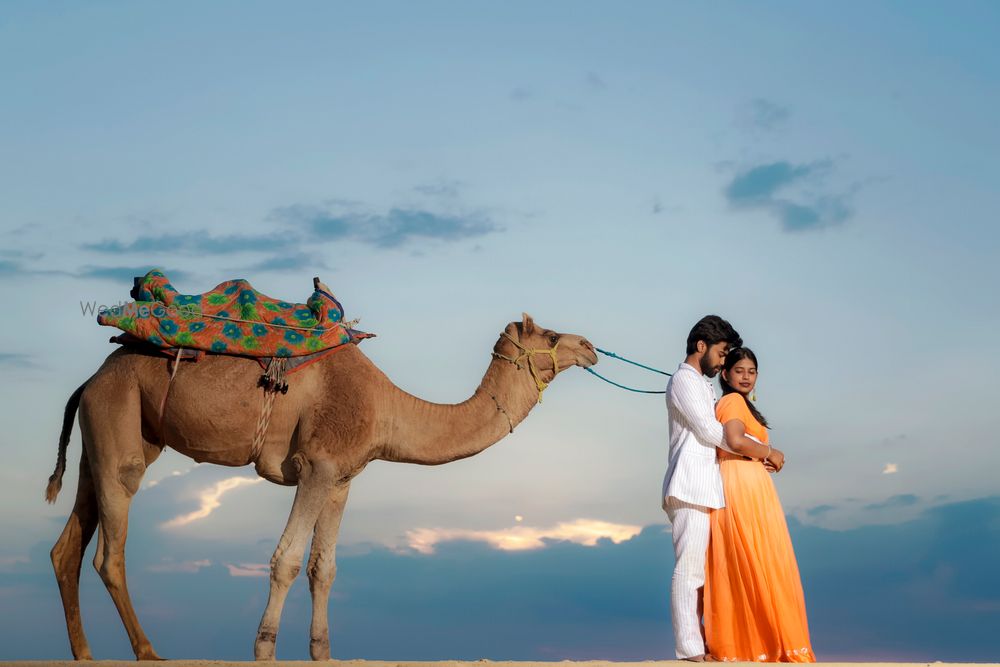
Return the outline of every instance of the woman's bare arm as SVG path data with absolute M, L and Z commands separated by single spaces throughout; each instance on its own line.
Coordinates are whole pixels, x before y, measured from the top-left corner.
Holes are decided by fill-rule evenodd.
M 771 450 L 768 446 L 760 443 L 746 436 L 746 425 L 740 420 L 734 419 L 726 422 L 723 426 L 727 445 L 733 451 L 741 455 L 749 457 L 753 459 L 762 460 L 767 457 Z

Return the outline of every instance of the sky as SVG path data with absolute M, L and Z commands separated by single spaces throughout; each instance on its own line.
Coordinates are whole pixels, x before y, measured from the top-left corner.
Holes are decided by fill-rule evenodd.
M 433 402 L 460 402 L 476 388 L 500 330 L 527 311 L 544 327 L 585 336 L 599 347 L 664 370 L 677 368 L 689 327 L 708 312 L 728 318 L 759 357 L 758 403 L 789 463 L 775 479 L 801 567 L 815 653 L 822 659 L 981 660 L 1000 658 L 1000 578 L 999 420 L 988 399 L 996 378 L 1000 239 L 996 109 L 1000 100 L 1000 8 L 989 2 L 754 3 L 600 2 L 502 3 L 12 3 L 0 5 L 0 295 L 6 316 L 0 334 L 0 613 L 0 659 L 56 659 L 70 656 L 48 554 L 71 508 L 81 441 L 74 431 L 63 494 L 52 507 L 43 503 L 66 400 L 113 349 L 93 309 L 127 300 L 133 277 L 160 266 L 182 293 L 200 293 L 235 277 L 276 298 L 304 302 L 318 274 L 372 338 L 361 349 L 401 388 Z M 374 462 L 354 481 L 342 528 L 331 611 L 333 657 L 384 659 L 643 659 L 672 657 L 668 594 L 673 557 L 659 493 L 668 454 L 663 397 L 627 393 L 570 368 L 515 433 L 476 457 L 433 468 Z M 200 465 L 168 450 L 151 466 L 132 505 L 128 559 L 130 589 L 153 645 L 164 656 L 248 659 L 267 592 L 267 564 L 287 517 L 293 491 L 255 479 L 252 469 Z M 97 658 L 131 658 L 125 633 L 95 571 L 83 569 L 83 617 Z M 284 613 L 278 657 L 308 657 L 308 586 L 298 580 Z M 605 358 L 596 370 L 631 386 L 662 390 L 664 378 Z

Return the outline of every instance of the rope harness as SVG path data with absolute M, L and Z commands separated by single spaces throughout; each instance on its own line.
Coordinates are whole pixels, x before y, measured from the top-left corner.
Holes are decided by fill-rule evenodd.
M 507 412 L 501 405 L 499 401 L 494 394 L 490 394 L 490 396 L 496 405 L 498 412 L 501 412 L 506 418 L 508 422 L 509 429 L 509 433 L 513 434 L 514 428 L 513 422 L 510 416 Z
M 559 371 L 557 356 L 558 340 L 552 348 L 538 349 L 530 349 L 523 346 L 505 331 L 501 334 L 514 344 L 522 352 L 516 357 L 509 357 L 496 352 L 492 353 L 494 357 L 513 363 L 519 371 L 522 367 L 521 361 L 527 358 L 527 366 L 538 391 L 538 403 L 542 403 L 542 394 L 549 384 L 541 380 L 540 373 L 534 361 L 534 354 L 550 354 L 553 364 L 553 370 L 556 375 Z

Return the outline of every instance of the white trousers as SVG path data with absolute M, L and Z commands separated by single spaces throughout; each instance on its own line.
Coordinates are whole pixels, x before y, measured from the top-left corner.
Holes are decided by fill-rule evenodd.
M 705 650 L 701 618 L 703 588 L 705 580 L 705 568 L 710 529 L 709 508 L 684 502 L 669 496 L 666 509 L 671 523 L 675 562 L 671 585 L 671 608 L 676 658 L 687 658 L 704 654 Z

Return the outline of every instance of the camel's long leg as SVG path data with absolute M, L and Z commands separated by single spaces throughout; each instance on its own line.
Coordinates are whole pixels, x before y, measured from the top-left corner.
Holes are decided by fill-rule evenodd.
M 270 595 L 257 634 L 254 651 L 256 660 L 274 660 L 276 639 L 282 610 L 290 586 L 299 572 L 308 538 L 328 500 L 338 478 L 335 466 L 329 461 L 316 461 L 312 462 L 299 460 L 300 472 L 297 490 L 288 522 L 271 560 Z
M 79 600 L 79 581 L 83 556 L 98 524 L 97 498 L 94 489 L 88 458 L 85 451 L 80 462 L 79 480 L 74 506 L 63 531 L 50 553 L 63 604 L 71 650 L 75 660 L 93 660 L 82 624 Z
M 99 522 L 100 530 L 99 545 L 100 551 L 95 556 L 95 566 L 115 604 L 130 640 L 134 652 L 138 660 L 159 660 L 160 658 L 153 649 L 137 618 L 128 592 L 125 563 L 125 545 L 127 537 L 128 513 L 131 497 L 122 487 L 115 488 L 114 479 L 107 485 L 98 482 L 99 492 Z
M 145 461 L 145 466 L 148 468 L 159 456 L 162 452 L 162 447 L 158 444 L 144 440 L 144 446 L 143 450 Z M 97 532 L 97 543 L 93 563 L 95 570 L 100 572 L 102 567 L 104 556 L 104 542 L 101 531 Z
M 88 400 L 89 392 L 83 395 L 80 412 L 80 422 L 83 439 L 91 464 L 91 472 L 98 502 L 99 532 L 98 552 L 95 556 L 94 564 L 115 604 L 130 640 L 134 652 L 138 660 L 159 660 L 137 618 L 127 588 L 125 564 L 125 548 L 131 499 L 138 489 L 146 467 L 140 427 L 140 410 L 137 392 L 119 391 L 116 402 L 98 399 Z
M 336 546 L 340 526 L 349 491 L 350 482 L 336 486 L 330 495 L 316 523 L 307 568 L 313 605 L 310 635 L 310 655 L 313 660 L 330 660 L 330 649 L 328 613 L 329 595 L 336 576 Z

